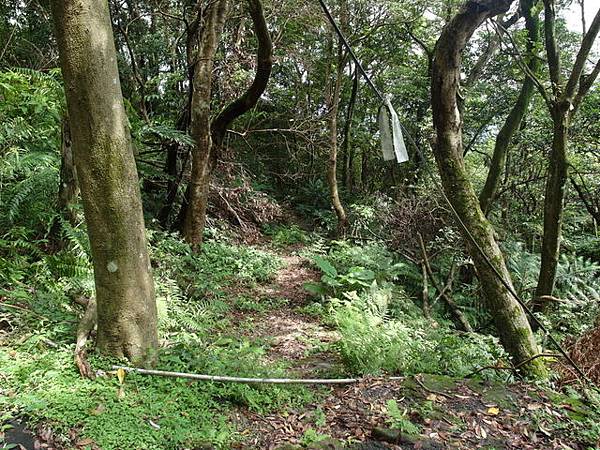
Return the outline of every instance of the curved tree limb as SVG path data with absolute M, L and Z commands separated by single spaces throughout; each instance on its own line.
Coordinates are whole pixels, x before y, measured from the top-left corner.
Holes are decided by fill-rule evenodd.
M 273 45 L 264 14 L 263 6 L 260 0 L 247 0 L 251 17 L 258 42 L 257 61 L 257 68 L 255 77 L 253 82 L 246 92 L 226 107 L 212 122 L 212 134 L 213 144 L 217 148 L 221 146 L 228 127 L 232 122 L 253 108 L 265 91 L 271 75 L 273 63 Z

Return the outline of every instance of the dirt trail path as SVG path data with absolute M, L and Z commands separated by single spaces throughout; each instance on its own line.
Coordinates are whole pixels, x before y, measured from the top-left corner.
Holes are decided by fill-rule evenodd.
M 300 312 L 301 308 L 312 302 L 309 295 L 303 287 L 305 283 L 318 280 L 320 276 L 315 270 L 311 268 L 307 259 L 294 254 L 285 254 L 280 256 L 283 264 L 272 282 L 267 285 L 259 286 L 252 291 L 251 296 L 260 304 L 265 305 L 264 310 L 238 312 L 239 318 L 238 323 L 251 323 L 252 327 L 246 327 L 242 333 L 250 340 L 265 339 L 270 343 L 265 360 L 271 362 L 282 361 L 289 365 L 291 372 L 296 376 L 313 377 L 333 369 L 339 362 L 337 356 L 327 348 L 339 338 L 335 331 L 321 323 L 317 317 Z
M 586 414 L 586 406 L 550 397 L 540 390 L 522 383 L 509 385 L 503 383 L 456 379 L 442 376 L 426 375 L 395 381 L 367 377 L 357 384 L 316 390 L 316 400 L 298 410 L 290 409 L 284 413 L 263 415 L 244 409 L 236 410 L 231 417 L 245 437 L 239 448 L 295 450 L 304 448 L 321 449 L 455 449 L 583 449 L 565 425 L 560 432 L 548 432 L 555 423 L 568 423 L 572 413 Z M 335 331 L 321 323 L 318 317 L 302 313 L 299 309 L 311 302 L 303 283 L 318 280 L 320 275 L 311 268 L 307 260 L 295 254 L 281 254 L 283 264 L 272 283 L 254 289 L 251 295 L 260 303 L 270 305 L 263 310 L 238 312 L 239 318 L 252 323 L 242 331 L 248 339 L 266 339 L 270 344 L 266 357 L 271 362 L 285 362 L 290 369 L 290 375 L 304 378 L 343 373 L 343 366 L 333 344 L 340 338 Z M 390 411 L 392 402 L 396 406 L 397 414 Z

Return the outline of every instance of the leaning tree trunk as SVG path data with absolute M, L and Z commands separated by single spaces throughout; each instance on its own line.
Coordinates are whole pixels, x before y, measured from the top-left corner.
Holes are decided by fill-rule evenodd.
M 92 251 L 98 311 L 98 325 L 97 344 L 102 353 L 131 359 L 135 363 L 144 363 L 151 360 L 157 348 L 157 316 L 150 262 L 148 254 L 138 177 L 119 79 L 115 48 L 108 7 L 106 0 L 53 0 L 52 6 L 72 132 L 74 155 Z
M 482 211 L 465 167 L 463 158 L 462 121 L 457 101 L 460 79 L 462 52 L 474 32 L 486 19 L 505 11 L 510 7 L 512 0 L 469 0 L 457 15 L 446 25 L 436 46 L 432 77 L 432 106 L 437 139 L 435 147 L 435 155 L 444 188 L 458 214 L 468 230 L 465 237 L 469 245 L 469 251 L 474 261 L 489 311 L 493 317 L 501 342 L 516 364 L 523 363 L 522 370 L 530 376 L 541 376 L 545 374 L 544 364 L 538 359 L 532 360 L 539 352 L 525 312 L 487 263 L 478 250 L 470 241 L 470 234 L 507 283 L 511 283 L 505 261 L 494 236 L 494 231 Z
M 489 170 L 485 185 L 479 196 L 479 201 L 484 214 L 488 215 L 496 198 L 501 179 L 505 169 L 509 147 L 527 112 L 535 89 L 534 81 L 529 75 L 525 74 L 525 78 L 518 98 L 507 118 L 497 137 Z M 539 70 L 540 62 L 536 49 L 539 43 L 540 32 L 539 19 L 539 12 L 533 11 L 536 0 L 521 0 L 521 12 L 525 19 L 528 36 L 527 45 L 528 71 L 535 75 Z

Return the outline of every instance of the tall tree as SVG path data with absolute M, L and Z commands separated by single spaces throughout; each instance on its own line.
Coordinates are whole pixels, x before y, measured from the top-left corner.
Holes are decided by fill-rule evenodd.
M 348 224 L 347 214 L 341 202 L 339 194 L 337 171 L 338 167 L 338 118 L 343 77 L 344 72 L 347 61 L 347 56 L 342 43 L 341 38 L 337 43 L 334 61 L 334 65 L 327 89 L 326 96 L 326 101 L 329 126 L 329 157 L 327 175 L 327 181 L 329 188 L 330 200 L 336 214 L 338 222 L 337 227 L 337 231 L 338 235 L 343 235 Z M 342 32 L 346 32 L 348 27 L 348 6 L 346 0 L 340 0 L 340 27 Z M 334 53 L 333 41 L 331 47 L 331 53 Z
M 135 363 L 149 362 L 157 348 L 157 316 L 153 282 L 147 245 L 138 177 L 121 90 L 107 0 L 53 0 L 52 7 L 68 106 L 73 144 L 74 157 L 91 245 L 95 280 L 98 315 L 97 347 L 105 354 L 129 358 Z
M 228 0 L 215 0 L 204 7 L 204 2 L 199 1 L 196 8 L 197 12 L 188 40 L 188 62 L 193 71 L 191 110 L 191 135 L 196 143 L 192 153 L 192 169 L 187 198 L 187 206 L 184 212 L 185 218 L 183 232 L 187 241 L 196 251 L 202 243 L 208 197 L 212 161 L 211 110 L 212 79 L 215 54 L 219 43 L 229 6 Z
M 555 30 L 556 14 L 556 4 L 554 0 L 544 0 L 544 8 L 545 18 L 544 27 L 547 58 L 552 88 L 550 92 L 539 82 L 537 84 L 549 110 L 553 123 L 553 139 L 549 159 L 548 175 L 545 193 L 544 216 L 544 231 L 541 266 L 535 296 L 535 310 L 543 311 L 545 303 L 541 299 L 552 294 L 554 289 L 559 258 L 565 191 L 568 179 L 568 154 L 569 132 L 572 121 L 582 102 L 600 73 L 600 60 L 598 60 L 589 74 L 584 74 L 588 58 L 600 29 L 600 7 L 583 40 L 570 73 L 566 79 L 563 74 L 561 57 L 558 47 Z
M 467 241 L 490 312 L 494 319 L 502 344 L 517 364 L 523 363 L 523 370 L 533 376 L 545 375 L 545 367 L 539 359 L 532 360 L 539 352 L 530 326 L 524 311 L 495 272 L 500 274 L 510 286 L 511 280 L 504 258 L 495 239 L 493 228 L 483 213 L 467 173 L 463 158 L 462 119 L 458 104 L 461 69 L 462 52 L 475 31 L 486 19 L 508 10 L 513 0 L 469 0 L 444 28 L 436 46 L 432 74 L 432 102 L 434 125 L 438 136 L 434 151 L 444 189 L 468 231 Z M 481 248 L 494 266 L 494 271 L 476 248 Z M 475 242 L 470 242 L 471 235 Z
M 272 71 L 272 42 L 265 19 L 261 0 L 247 0 L 249 11 L 258 43 L 256 74 L 252 84 L 241 96 L 231 103 L 210 122 L 211 81 L 215 50 L 222 30 L 228 1 L 221 0 L 210 4 L 206 21 L 200 37 L 199 51 L 196 64 L 193 86 L 191 131 L 197 145 L 193 152 L 192 172 L 185 210 L 184 235 L 194 250 L 198 250 L 202 243 L 207 213 L 210 180 L 229 125 L 235 120 L 253 108 L 265 91 Z

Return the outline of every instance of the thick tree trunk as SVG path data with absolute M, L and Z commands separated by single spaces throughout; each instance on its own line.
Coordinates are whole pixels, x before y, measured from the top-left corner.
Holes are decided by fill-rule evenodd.
M 478 246 L 482 249 L 507 283 L 511 282 L 504 258 L 494 237 L 494 231 L 481 209 L 463 161 L 462 124 L 457 97 L 460 82 L 461 54 L 474 31 L 488 18 L 505 11 L 510 7 L 512 0 L 470 0 L 444 29 L 436 47 L 432 78 L 432 101 L 434 124 L 437 134 L 435 155 L 444 188 L 454 207 Z M 501 342 L 516 364 L 523 363 L 539 353 L 532 331 L 524 311 L 476 248 L 470 241 L 470 236 L 465 236 L 473 259 L 489 310 L 494 319 Z M 523 371 L 532 376 L 545 375 L 543 363 L 538 359 L 523 365 Z
M 157 348 L 157 317 L 153 282 L 148 254 L 138 177 L 120 85 L 108 5 L 105 0 L 54 0 L 52 6 L 72 132 L 74 153 L 92 251 L 98 312 L 98 346 L 104 354 L 129 358 L 135 363 L 144 363 L 151 360 Z
M 506 120 L 496 139 L 493 155 L 485 185 L 480 195 L 479 200 L 483 212 L 487 216 L 497 195 L 501 179 L 505 169 L 508 150 L 514 135 L 520 127 L 529 107 L 535 89 L 534 80 L 525 73 L 526 77 L 517 100 Z M 536 51 L 540 36 L 539 13 L 532 11 L 536 2 L 532 0 L 521 0 L 521 13 L 525 17 L 528 36 L 527 48 L 528 68 L 532 74 L 537 74 L 540 64 Z

